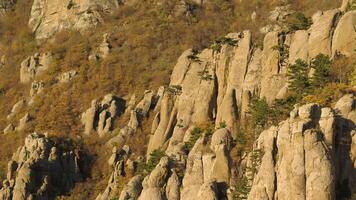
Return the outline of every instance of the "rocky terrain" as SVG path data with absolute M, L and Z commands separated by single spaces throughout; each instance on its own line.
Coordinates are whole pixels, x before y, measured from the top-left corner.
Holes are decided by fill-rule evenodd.
M 0 0 L 0 16 L 25 20 L 28 29 L 20 31 L 3 21 L 4 27 L 0 32 L 8 39 L 0 40 L 0 110 L 0 126 L 3 130 L 0 143 L 3 152 L 0 156 L 0 200 L 82 199 L 111 200 L 221 200 L 246 199 L 250 200 L 295 199 L 319 200 L 356 199 L 356 28 L 356 2 L 352 0 L 336 1 L 320 1 L 320 7 L 312 9 L 301 2 L 280 1 L 255 4 L 256 8 L 243 1 L 170 1 L 158 0 L 146 2 L 131 0 L 77 0 L 53 1 L 35 0 L 30 2 Z M 169 27 L 175 23 L 193 30 L 196 25 L 201 35 L 182 52 L 179 39 L 191 37 L 177 35 L 177 49 L 165 47 L 168 42 L 145 34 L 159 32 L 158 38 L 173 34 Z M 249 23 L 241 29 L 223 30 L 198 17 L 221 12 L 229 23 L 235 20 L 232 16 L 244 16 L 243 10 L 247 13 L 244 19 Z M 206 33 L 198 27 L 200 19 L 212 33 L 222 31 L 224 35 L 207 45 L 204 40 Z M 148 13 L 160 20 L 156 29 L 147 24 L 138 24 L 148 17 L 139 12 Z M 23 9 L 28 11 L 28 17 L 23 19 Z M 172 61 L 176 64 L 159 71 Z M 153 64 L 148 68 L 142 67 L 143 63 Z M 132 37 L 136 34 L 147 37 Z

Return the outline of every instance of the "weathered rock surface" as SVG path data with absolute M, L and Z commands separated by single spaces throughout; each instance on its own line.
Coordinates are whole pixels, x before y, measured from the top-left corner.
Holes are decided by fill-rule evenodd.
M 64 194 L 74 186 L 74 183 L 82 180 L 82 176 L 79 167 L 79 155 L 71 151 L 60 149 L 55 142 L 45 136 L 34 133 L 26 137 L 24 146 L 19 148 L 9 163 L 7 177 L 0 191 L 0 199 L 9 200 L 15 199 L 19 200 L 36 199 L 54 199 L 56 195 Z
M 0 0 L 0 14 L 5 14 L 7 10 L 8 11 L 11 10 L 14 6 L 16 4 L 16 0 Z
M 84 133 L 87 135 L 91 134 L 93 131 L 97 131 L 98 135 L 102 138 L 104 136 L 112 130 L 112 122 L 117 116 L 121 115 L 124 109 L 125 105 L 124 101 L 122 99 L 112 95 L 113 94 L 107 94 L 100 103 L 98 100 L 92 100 L 91 107 L 82 114 L 81 120 L 84 126 Z
M 62 74 L 57 78 L 60 84 L 61 83 L 67 83 L 73 80 L 78 74 L 78 72 L 74 70 L 72 70 L 67 72 L 66 72 Z
M 114 0 L 55 0 L 51 1 L 39 0 L 34 0 L 31 10 L 31 14 L 29 22 L 29 26 L 36 35 L 36 39 L 46 39 L 54 36 L 57 32 L 68 29 L 85 30 L 94 27 L 103 22 L 100 12 L 110 12 L 114 9 L 119 5 L 120 1 Z
M 332 51 L 333 55 L 338 54 L 349 56 L 353 54 L 355 54 L 356 38 L 356 29 L 355 31 L 356 23 L 356 10 L 348 12 L 342 16 L 335 30 L 332 43 Z
M 16 104 L 15 103 L 11 110 L 11 112 L 7 117 L 8 120 L 12 118 L 18 113 L 19 113 L 24 106 L 25 106 L 26 102 L 24 99 L 19 100 Z
M 349 198 L 355 187 L 355 174 L 354 155 L 351 151 L 350 146 L 354 142 L 352 137 L 355 131 L 355 123 L 348 118 L 351 112 L 355 112 L 356 97 L 352 95 L 347 95 L 341 99 L 337 104 L 336 109 L 342 113 L 342 117 L 337 117 L 334 110 L 327 108 L 321 108 L 315 104 L 310 104 L 299 107 L 292 111 L 289 119 L 280 123 L 277 127 L 273 127 L 261 133 L 255 148 L 263 151 L 259 171 L 255 177 L 253 182 L 251 191 L 249 195 L 249 199 L 319 199 L 336 199 Z
M 51 53 L 47 53 L 39 54 L 38 53 L 33 56 L 31 56 L 25 59 L 21 64 L 20 75 L 20 79 L 21 83 L 27 83 L 33 80 L 38 76 L 40 75 L 49 68 L 53 59 Z
M 103 40 L 102 42 L 96 50 L 89 56 L 89 60 L 96 61 L 101 60 L 99 59 L 104 59 L 110 54 L 112 47 L 110 40 L 110 35 L 108 34 L 104 34 L 103 36 Z

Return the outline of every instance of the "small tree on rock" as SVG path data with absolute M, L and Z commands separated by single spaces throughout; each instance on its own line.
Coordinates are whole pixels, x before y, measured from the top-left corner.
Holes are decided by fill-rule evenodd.
M 311 63 L 311 67 L 315 70 L 312 78 L 311 79 L 310 83 L 313 89 L 321 88 L 323 86 L 327 83 L 330 82 L 330 69 L 332 65 L 332 63 L 329 56 L 323 54 L 319 54 L 313 59 Z
M 298 93 L 305 92 L 308 88 L 310 84 L 308 78 L 308 64 L 304 61 L 300 59 L 298 59 L 294 65 L 289 66 L 288 70 L 288 74 L 287 74 L 289 82 L 289 89 L 290 91 Z

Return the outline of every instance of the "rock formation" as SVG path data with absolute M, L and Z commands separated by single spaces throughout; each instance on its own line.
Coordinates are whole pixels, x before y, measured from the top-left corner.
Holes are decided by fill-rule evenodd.
M 52 140 L 46 136 L 34 133 L 26 137 L 24 146 L 19 148 L 12 158 L 8 165 L 8 171 L 6 180 L 3 182 L 3 186 L 0 191 L 0 198 L 6 200 L 19 199 L 17 200 L 36 199 L 55 199 L 56 195 L 64 194 L 75 185 L 74 183 L 82 180 L 82 176 L 79 167 L 79 155 L 72 151 L 62 149 Z
M 7 117 L 7 119 L 11 119 L 12 118 L 23 109 L 24 105 L 25 107 L 26 101 L 23 99 L 19 100 L 16 104 L 15 103 L 11 110 L 11 112 Z
M 255 148 L 263 151 L 262 161 L 257 174 L 254 179 L 249 197 L 250 200 L 259 199 L 272 199 L 276 198 L 283 199 L 337 199 L 350 198 L 349 194 L 355 190 L 355 175 L 354 154 L 351 150 L 352 146 L 355 142 L 353 136 L 355 133 L 355 116 L 356 112 L 355 108 L 356 98 L 352 95 L 348 95 L 339 100 L 336 106 L 335 110 L 328 108 L 321 108 L 316 104 L 308 104 L 300 107 L 296 107 L 290 114 L 290 118 L 282 122 L 276 127 L 272 127 L 262 133 L 256 143 Z
M 120 115 L 125 105 L 124 106 L 123 100 L 111 94 L 107 94 L 100 103 L 98 100 L 93 100 L 90 108 L 83 113 L 81 119 L 84 126 L 84 133 L 87 135 L 91 134 L 93 131 L 97 131 L 100 137 L 104 136 L 111 131 L 112 127 L 112 120 L 116 117 Z
M 27 83 L 33 80 L 38 76 L 40 75 L 50 67 L 53 58 L 51 53 L 45 53 L 41 54 L 36 54 L 25 59 L 21 64 L 20 75 L 20 79 L 21 83 Z
M 114 0 L 66 0 L 62 1 L 56 0 L 51 1 L 39 0 L 34 0 L 31 10 L 31 14 L 29 22 L 29 26 L 36 35 L 36 38 L 40 40 L 46 39 L 52 37 L 56 33 L 62 30 L 70 29 L 83 30 L 94 27 L 103 22 L 100 12 L 110 12 L 118 6 L 120 1 Z
M 67 83 L 73 80 L 78 74 L 78 72 L 74 70 L 72 70 L 61 74 L 57 79 L 58 79 L 59 83 Z
M 0 0 L 0 14 L 5 14 L 7 10 L 8 11 L 11 10 L 14 6 L 16 4 L 16 0 Z

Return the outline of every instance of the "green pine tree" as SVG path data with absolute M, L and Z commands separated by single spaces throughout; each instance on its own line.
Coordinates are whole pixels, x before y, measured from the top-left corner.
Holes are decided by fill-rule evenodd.
M 319 54 L 313 59 L 311 63 L 311 67 L 315 70 L 310 82 L 313 89 L 315 89 L 319 88 L 323 86 L 327 83 L 330 82 L 330 70 L 332 63 L 329 56 L 323 54 Z
M 287 74 L 289 82 L 289 90 L 296 93 L 301 94 L 305 93 L 308 88 L 310 84 L 308 78 L 308 64 L 304 61 L 300 59 L 298 59 L 294 65 L 289 66 L 288 70 L 288 74 Z

